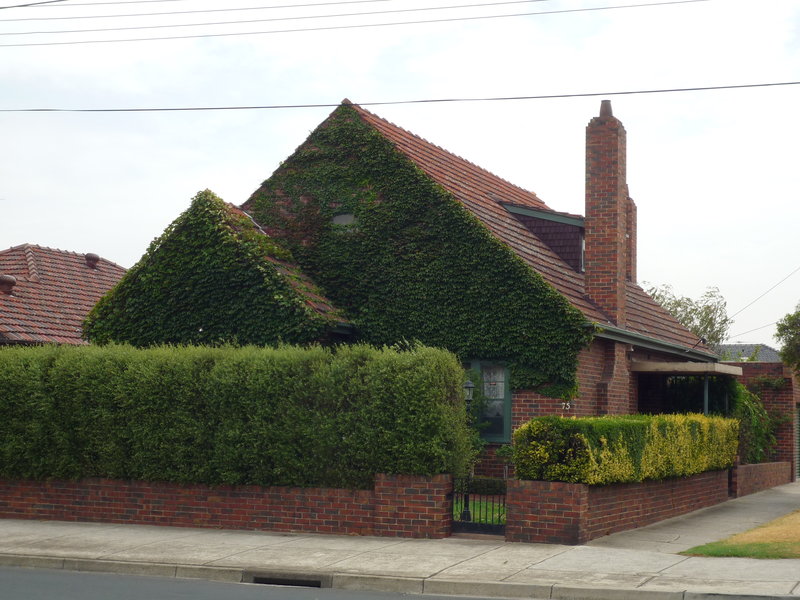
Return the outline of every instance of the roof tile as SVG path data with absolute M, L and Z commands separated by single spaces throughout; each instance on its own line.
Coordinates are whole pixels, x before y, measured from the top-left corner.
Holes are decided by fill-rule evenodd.
M 456 198 L 499 239 L 504 242 L 523 260 L 564 296 L 590 320 L 601 325 L 612 323 L 606 314 L 587 297 L 585 290 L 584 275 L 574 269 L 504 207 L 503 203 L 566 215 L 550 208 L 534 193 L 523 189 L 379 117 L 357 105 L 351 105 L 365 122 L 372 126 L 391 142 L 419 168 Z M 626 287 L 628 316 L 624 329 L 666 342 L 700 350 L 708 350 L 699 338 L 685 328 L 636 284 L 629 282 Z
M 47 343 L 84 344 L 82 337 L 82 323 L 89 311 L 108 290 L 116 284 L 125 272 L 124 268 L 101 257 L 95 268 L 88 266 L 83 254 L 27 244 L 0 251 L 0 273 L 13 275 L 18 279 L 10 294 L 0 293 L 0 343 Z

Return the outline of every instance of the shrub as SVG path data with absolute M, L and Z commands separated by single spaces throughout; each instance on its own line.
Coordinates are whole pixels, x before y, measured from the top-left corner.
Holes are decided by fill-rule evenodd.
M 738 425 L 735 420 L 691 414 L 683 415 L 636 415 L 571 419 L 554 416 L 535 418 L 518 429 L 514 435 L 513 458 L 518 478 L 597 484 L 606 484 L 685 476 L 709 470 L 725 468 L 732 465 L 736 454 Z
M 355 345 L 332 350 L 320 347 L 241 348 L 175 347 L 166 346 L 144 349 L 112 345 L 101 347 L 26 347 L 0 349 L 0 476 L 6 478 L 68 478 L 103 477 L 197 483 L 320 486 L 370 488 L 375 473 L 432 475 L 438 473 L 464 473 L 473 457 L 462 392 L 463 370 L 454 355 L 438 349 L 417 346 L 406 352 Z
M 741 424 L 739 437 L 740 441 L 739 454 L 741 462 L 747 464 L 764 462 L 770 460 L 775 446 L 777 442 L 775 434 L 777 423 L 769 414 L 758 396 L 737 382 L 733 392 L 732 415 L 739 420 Z

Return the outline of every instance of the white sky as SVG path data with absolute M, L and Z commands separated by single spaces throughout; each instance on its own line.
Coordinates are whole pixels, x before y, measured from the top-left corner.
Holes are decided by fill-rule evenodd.
M 164 0 L 141 2 L 70 0 L 29 8 L 3 8 L 36 0 L 0 0 L 0 109 L 237 106 L 359 102 L 466 97 L 535 96 L 800 81 L 800 0 L 710 0 L 669 5 L 395 26 L 157 41 L 17 47 L 13 44 L 245 32 L 564 10 L 645 3 L 641 0 L 555 0 L 382 15 L 92 33 L 28 34 L 24 32 L 166 25 L 494 3 L 499 0 L 378 0 L 344 3 L 327 0 Z M 748 89 L 536 100 L 376 106 L 371 111 L 537 194 L 554 210 L 584 214 L 584 127 L 607 97 L 628 131 L 628 184 L 638 207 L 639 282 L 671 283 L 678 294 L 698 298 L 709 285 L 719 287 L 732 315 L 800 267 L 800 167 L 800 85 Z M 325 108 L 197 112 L 97 113 L 0 112 L 0 249 L 27 243 L 98 254 L 129 268 L 199 190 L 209 188 L 230 203 L 241 204 L 333 109 Z M 776 344 L 771 324 L 793 310 L 800 299 L 800 270 L 735 317 L 731 341 Z M 200 10 L 239 7 L 271 7 L 258 10 L 136 17 L 45 20 L 41 18 Z M 316 2 L 330 6 L 274 8 Z

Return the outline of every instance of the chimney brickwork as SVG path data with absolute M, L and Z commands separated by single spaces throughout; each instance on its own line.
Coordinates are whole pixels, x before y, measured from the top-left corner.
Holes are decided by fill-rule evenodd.
M 610 101 L 603 99 L 599 116 L 589 122 L 586 131 L 585 285 L 587 294 L 607 315 L 615 325 L 624 326 L 626 321 L 625 290 L 627 280 L 636 281 L 636 208 L 628 194 L 626 179 L 626 132 L 621 122 L 612 115 Z

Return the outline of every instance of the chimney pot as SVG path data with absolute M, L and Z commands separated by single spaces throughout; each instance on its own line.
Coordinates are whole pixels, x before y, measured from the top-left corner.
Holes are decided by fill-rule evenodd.
M 85 260 L 87 265 L 92 268 L 96 268 L 97 265 L 100 259 L 99 255 L 95 253 L 86 253 L 85 256 Z
M 0 274 L 0 292 L 7 294 L 11 294 L 14 286 L 17 281 L 15 276 L 4 274 Z
M 602 100 L 601 102 L 600 117 L 609 117 L 613 116 L 613 113 L 610 100 Z

